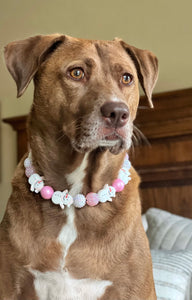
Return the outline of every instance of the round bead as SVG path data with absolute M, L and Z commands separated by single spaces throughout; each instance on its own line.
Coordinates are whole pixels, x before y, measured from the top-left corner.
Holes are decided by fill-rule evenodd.
M 43 198 L 47 200 L 52 198 L 52 196 L 54 192 L 53 188 L 49 186 L 45 186 L 41 189 L 40 193 L 42 197 Z
M 126 153 L 125 158 L 127 160 L 129 160 L 129 156 L 128 153 Z
M 129 160 L 124 160 L 123 167 L 123 168 L 127 168 L 129 170 L 131 168 L 131 164 Z
M 24 164 L 25 168 L 30 167 L 32 164 L 30 158 L 27 157 L 24 161 Z
M 74 197 L 73 202 L 74 206 L 77 208 L 81 208 L 85 206 L 86 204 L 86 200 L 85 196 L 81 194 L 78 194 Z
M 115 179 L 113 182 L 112 186 L 115 188 L 116 192 L 121 192 L 124 188 L 125 184 L 124 183 L 121 179 Z
M 97 194 L 92 192 L 88 193 L 86 197 L 87 203 L 89 206 L 96 206 L 99 202 L 99 198 Z
M 32 166 L 28 166 L 30 167 L 26 167 L 25 171 L 25 175 L 28 177 L 30 177 L 33 173 L 34 175 L 34 170 Z

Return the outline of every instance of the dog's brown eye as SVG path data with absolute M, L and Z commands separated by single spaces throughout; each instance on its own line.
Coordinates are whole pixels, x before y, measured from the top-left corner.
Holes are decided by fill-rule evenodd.
M 133 80 L 133 76 L 131 74 L 127 73 L 126 73 L 124 74 L 123 74 L 121 79 L 122 83 L 126 85 L 130 85 L 131 84 Z
M 84 77 L 84 71 L 80 68 L 75 68 L 71 70 L 70 71 L 69 73 L 71 77 L 75 80 L 82 80 Z

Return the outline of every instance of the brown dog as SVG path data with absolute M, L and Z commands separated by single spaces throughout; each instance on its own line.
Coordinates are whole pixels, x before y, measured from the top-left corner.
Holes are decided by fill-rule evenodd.
M 8 44 L 5 49 L 5 58 L 7 66 L 17 85 L 18 97 L 22 95 L 33 78 L 35 87 L 34 100 L 28 121 L 28 131 L 30 152 L 34 172 L 44 177 L 45 184 L 57 191 L 69 190 L 71 203 L 67 207 L 65 201 L 56 205 L 42 194 L 32 192 L 24 168 L 24 157 L 18 166 L 12 183 L 13 189 L 1 227 L 0 234 L 0 300 L 122 300 L 134 300 L 156 299 L 152 273 L 152 265 L 148 243 L 141 221 L 141 209 L 138 189 L 139 178 L 134 169 L 130 169 L 131 179 L 122 191 L 118 191 L 112 201 L 104 199 L 103 203 L 90 202 L 100 199 L 105 184 L 111 184 L 117 177 L 127 151 L 130 147 L 134 121 L 139 100 L 138 80 L 140 82 L 151 104 L 151 93 L 157 78 L 157 58 L 150 52 L 137 49 L 118 39 L 111 41 L 84 40 L 56 34 L 48 36 L 37 36 L 21 41 Z M 78 193 L 86 195 L 90 192 L 95 193 L 80 209 L 71 205 Z M 30 180 L 32 190 L 38 185 L 36 192 L 40 191 L 41 180 L 34 183 Z M 67 198 L 66 194 L 60 192 L 60 201 Z M 53 194 L 49 188 L 45 192 Z M 81 201 L 85 200 L 81 194 Z

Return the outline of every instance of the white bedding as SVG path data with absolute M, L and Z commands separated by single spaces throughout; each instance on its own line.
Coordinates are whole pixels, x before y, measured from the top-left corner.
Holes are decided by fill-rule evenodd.
M 156 208 L 150 208 L 142 218 L 144 226 L 146 230 L 150 245 L 153 264 L 153 271 L 156 291 L 158 300 L 192 300 L 192 219 L 184 218 Z

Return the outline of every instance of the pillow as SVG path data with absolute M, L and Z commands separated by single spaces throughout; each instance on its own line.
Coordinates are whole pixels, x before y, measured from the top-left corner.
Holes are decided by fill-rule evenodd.
M 155 250 L 151 250 L 153 266 L 153 272 L 156 292 L 158 300 L 188 300 L 192 299 L 192 281 L 192 251 L 169 251 Z
M 142 217 L 142 221 L 143 227 L 145 231 L 146 232 L 148 228 L 148 226 L 147 219 L 145 214 L 143 214 Z
M 149 241 L 151 250 L 152 249 L 177 250 L 186 250 L 184 249 L 192 250 L 192 220 L 190 219 L 175 215 L 160 209 L 155 208 L 151 208 L 145 213 L 148 225 L 147 234 Z

